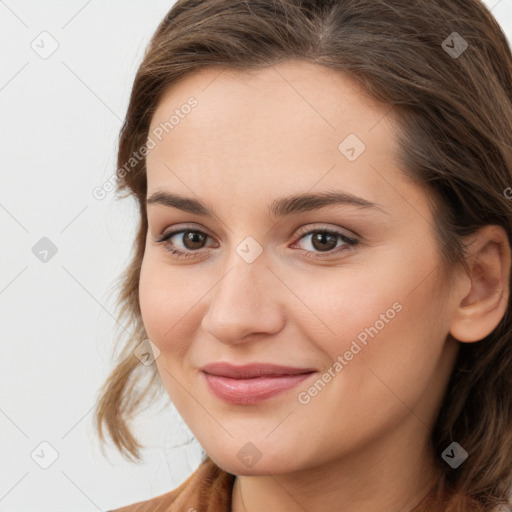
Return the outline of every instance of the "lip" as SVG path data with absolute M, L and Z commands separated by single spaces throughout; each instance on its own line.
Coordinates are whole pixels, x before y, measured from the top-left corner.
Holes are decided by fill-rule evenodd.
M 268 399 L 294 387 L 318 371 L 313 368 L 305 368 L 289 367 L 264 363 L 247 364 L 241 366 L 218 362 L 205 365 L 201 369 L 210 390 L 213 394 L 224 401 L 232 404 L 245 405 L 254 404 Z

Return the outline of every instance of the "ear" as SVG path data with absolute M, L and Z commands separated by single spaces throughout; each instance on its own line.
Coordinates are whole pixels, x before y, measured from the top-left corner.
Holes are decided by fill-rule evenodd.
M 481 228 L 475 233 L 466 238 L 468 255 L 466 260 L 470 271 L 464 273 L 465 286 L 461 287 L 461 292 L 457 298 L 458 304 L 451 321 L 450 334 L 457 340 L 464 342 L 474 342 L 483 339 L 495 329 L 503 317 L 508 307 L 510 270 L 511 266 L 511 248 L 505 231 L 501 226 L 493 225 L 488 225 Z

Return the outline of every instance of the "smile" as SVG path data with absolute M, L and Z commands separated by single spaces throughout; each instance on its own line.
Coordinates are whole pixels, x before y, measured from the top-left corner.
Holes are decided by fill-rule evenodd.
M 202 369 L 208 388 L 215 396 L 228 403 L 240 405 L 250 405 L 266 400 L 294 387 L 317 372 L 312 369 L 285 368 L 272 365 L 255 365 L 240 367 L 222 364 L 216 364 Z

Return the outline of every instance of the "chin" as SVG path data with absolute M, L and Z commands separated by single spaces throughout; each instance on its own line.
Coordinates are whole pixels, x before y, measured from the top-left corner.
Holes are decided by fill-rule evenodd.
M 229 453 L 216 449 L 209 451 L 205 450 L 208 455 L 220 468 L 229 473 L 241 476 L 260 476 L 268 474 L 279 474 L 297 471 L 301 469 L 300 465 L 300 461 L 297 457 L 297 449 L 290 449 L 288 454 L 285 450 L 280 453 L 270 447 L 259 451 L 254 444 L 248 442 L 243 444 L 238 450 L 229 451 Z

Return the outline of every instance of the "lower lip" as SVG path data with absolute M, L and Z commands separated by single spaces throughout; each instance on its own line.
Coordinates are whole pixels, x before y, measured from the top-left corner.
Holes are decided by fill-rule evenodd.
M 296 386 L 301 382 L 315 374 L 316 372 L 295 375 L 269 376 L 246 379 L 237 379 L 214 375 L 203 372 L 210 390 L 214 395 L 228 403 L 240 405 L 245 405 L 254 404 L 263 401 L 292 388 Z

